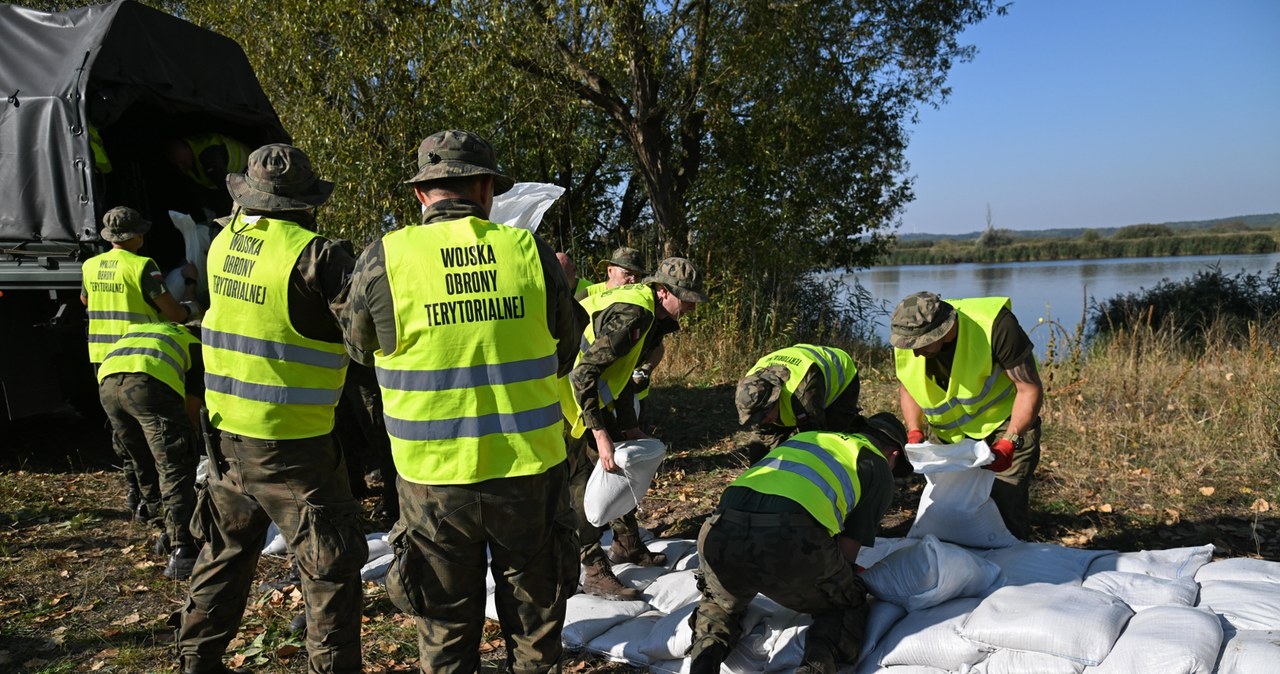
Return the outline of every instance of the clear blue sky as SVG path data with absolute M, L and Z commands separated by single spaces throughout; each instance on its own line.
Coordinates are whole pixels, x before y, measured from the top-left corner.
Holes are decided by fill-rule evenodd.
M 1005 17 L 995 16 L 963 33 L 962 41 L 980 49 L 974 61 L 955 66 L 948 80 L 953 95 L 940 109 L 923 108 L 907 149 L 917 197 L 904 213 L 900 233 L 961 233 L 984 229 L 989 203 L 994 227 L 1020 230 L 1065 227 L 1109 227 L 1280 212 L 1280 0 L 1016 0 Z

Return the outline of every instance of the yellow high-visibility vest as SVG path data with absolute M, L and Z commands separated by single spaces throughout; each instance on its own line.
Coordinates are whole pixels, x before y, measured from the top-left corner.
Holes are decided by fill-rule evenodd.
M 785 497 L 801 505 L 834 536 L 843 531 L 844 521 L 860 501 L 861 493 L 857 464 L 861 451 L 870 451 L 883 457 L 880 451 L 862 436 L 822 431 L 798 433 L 783 443 L 738 477 L 730 486 L 745 487 L 760 493 Z
M 1004 423 L 1012 413 L 1016 388 L 1005 372 L 993 362 L 991 336 L 993 326 L 1000 309 L 1012 308 L 1008 297 L 986 297 L 947 300 L 955 309 L 959 326 L 948 387 L 945 391 L 926 372 L 926 359 L 907 349 L 895 349 L 896 376 L 923 411 L 930 427 L 944 442 L 955 442 L 966 437 L 981 439 L 987 437 Z
M 817 366 L 824 377 L 824 394 L 823 409 L 829 407 L 851 384 L 858 371 L 849 353 L 837 348 L 805 344 L 798 344 L 766 354 L 748 371 L 748 375 L 758 372 L 770 366 L 780 365 L 786 368 L 790 374 L 779 396 L 779 423 L 785 427 L 794 427 L 798 425 L 795 411 L 792 407 L 792 398 L 801 380 L 811 367 Z
M 557 342 L 548 326 L 545 280 L 536 242 L 531 232 L 472 217 L 457 220 L 405 227 L 383 237 L 387 276 L 394 305 L 397 344 L 395 353 L 375 352 L 375 363 L 394 460 L 401 478 L 425 484 L 469 484 L 495 478 L 537 475 L 566 460 L 556 388 Z
M 172 323 L 158 322 L 132 326 L 116 343 L 98 370 L 98 380 L 100 384 L 109 374 L 126 373 L 145 373 L 166 384 L 181 396 L 185 396 L 187 371 L 191 366 L 191 346 L 200 342 L 185 327 Z
M 594 321 L 597 315 L 615 303 L 626 303 L 642 307 L 651 315 L 655 313 L 656 301 L 653 289 L 645 284 L 628 284 L 586 297 L 581 303 L 591 319 L 588 323 L 581 338 L 580 351 L 574 367 L 581 362 L 582 355 L 595 340 Z M 601 375 L 597 388 L 597 393 L 601 408 L 608 408 L 631 380 L 631 375 L 639 360 L 646 336 L 653 325 L 653 320 L 639 337 L 629 352 L 608 366 Z M 574 438 L 582 437 L 586 427 L 582 417 L 582 410 L 573 394 L 572 385 L 566 375 L 559 381 L 561 407 L 565 418 L 570 422 L 570 433 Z
M 114 249 L 86 260 L 81 268 L 88 299 L 87 314 L 89 319 L 88 336 L 90 362 L 101 363 L 117 341 L 131 325 L 161 321 L 159 312 L 147 302 L 141 286 L 142 275 L 150 259 L 121 248 Z
M 289 320 L 288 283 L 301 251 L 318 235 L 292 222 L 263 217 L 255 219 L 239 216 L 212 241 L 208 256 L 210 306 L 202 324 L 205 367 L 206 401 L 212 424 L 222 430 L 259 439 L 285 440 L 316 437 L 331 432 L 349 361 L 342 343 L 311 339 L 298 333 Z
M 217 184 L 206 172 L 199 159 L 202 152 L 211 147 L 222 144 L 228 154 L 226 173 L 238 173 L 246 170 L 248 157 L 252 150 L 236 139 L 218 133 L 206 133 L 192 136 L 182 139 L 192 152 L 194 160 L 191 170 L 183 170 L 184 174 L 200 185 L 208 189 L 225 189 L 225 185 Z

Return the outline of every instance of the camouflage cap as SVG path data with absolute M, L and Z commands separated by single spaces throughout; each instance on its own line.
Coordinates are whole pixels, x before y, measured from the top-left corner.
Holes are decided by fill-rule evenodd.
M 955 312 L 953 307 L 936 294 L 928 292 L 918 292 L 904 298 L 896 307 L 891 318 L 889 342 L 895 347 L 901 349 L 915 349 L 929 345 L 946 335 L 955 322 Z
M 440 179 L 484 175 L 494 175 L 493 195 L 497 196 L 509 191 L 514 184 L 514 180 L 506 176 L 499 170 L 492 147 L 484 138 L 472 132 L 460 130 L 447 130 L 430 135 L 421 142 L 418 151 L 418 173 L 404 182 L 409 184 Z
M 907 434 L 904 424 L 892 412 L 880 412 L 866 419 L 867 426 L 881 433 L 885 439 L 895 444 L 899 449 L 904 448 L 907 443 Z
M 740 425 L 747 426 L 758 424 L 777 404 L 783 389 L 783 381 L 775 375 L 765 370 L 746 375 L 738 384 L 735 394 L 735 402 L 738 412 Z
M 655 272 L 643 279 L 640 283 L 659 283 L 669 288 L 671 292 L 683 301 L 700 303 L 709 301 L 707 296 L 702 293 L 702 278 L 700 272 L 689 259 L 678 257 L 671 257 L 662 261 Z
M 245 173 L 231 173 L 226 176 L 227 188 L 236 204 L 244 208 L 269 212 L 308 209 L 321 205 L 331 197 L 334 186 L 332 182 L 321 180 L 315 174 L 308 156 L 301 149 L 285 144 L 269 144 L 254 150 L 249 156 Z
M 618 266 L 642 276 L 649 273 L 645 268 L 642 253 L 636 249 L 624 246 L 615 249 L 609 259 L 601 260 L 596 267 L 598 273 L 604 273 L 608 266 Z
M 103 239 L 109 242 L 118 243 L 126 241 L 149 231 L 152 224 L 147 220 L 135 209 L 124 206 L 119 206 L 109 210 L 103 217 L 103 227 L 100 234 Z

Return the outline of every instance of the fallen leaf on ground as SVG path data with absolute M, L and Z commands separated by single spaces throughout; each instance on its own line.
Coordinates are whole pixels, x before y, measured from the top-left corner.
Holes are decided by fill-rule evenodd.
M 137 613 L 133 613 L 111 623 L 112 625 L 119 626 L 125 626 L 135 624 L 141 621 L 141 616 Z
M 1250 507 L 1250 510 L 1256 513 L 1261 513 L 1268 512 L 1271 508 L 1269 503 L 1264 499 L 1258 497 Z
M 1211 486 L 1207 486 L 1199 488 L 1199 493 L 1205 497 L 1211 496 L 1215 493 L 1216 489 Z

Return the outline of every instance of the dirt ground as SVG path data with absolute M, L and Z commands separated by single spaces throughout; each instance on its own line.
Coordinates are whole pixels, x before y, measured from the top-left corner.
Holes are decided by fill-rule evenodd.
M 115 469 L 106 431 L 68 412 L 0 425 L 0 659 L 0 672 L 176 672 L 169 616 L 185 602 L 185 583 L 162 578 L 163 559 L 150 551 L 158 533 L 130 520 L 124 508 L 124 485 Z M 659 420 L 652 433 L 670 443 L 670 454 L 639 514 L 643 524 L 661 537 L 694 537 L 724 488 L 747 464 L 736 448 L 739 437 L 729 385 L 707 389 L 665 388 L 656 391 L 648 417 Z M 1052 463 L 1042 466 L 1033 509 L 1034 539 L 1085 548 L 1131 550 L 1215 543 L 1219 555 L 1280 559 L 1276 518 L 1260 519 L 1243 504 L 1170 517 L 1160 513 L 1110 513 L 1086 506 L 1070 494 L 1056 493 Z M 262 672 L 302 672 L 306 670 L 302 635 L 288 632 L 289 621 L 300 612 L 300 592 L 292 586 L 252 593 L 240 635 L 233 643 L 230 662 Z M 366 672 L 416 672 L 416 638 L 412 623 L 392 606 L 379 586 L 368 584 L 363 620 Z M 924 480 L 915 477 L 901 480 L 893 508 L 884 523 L 884 536 L 903 536 L 911 524 Z M 626 672 L 639 670 L 579 655 L 566 657 L 564 668 L 571 672 Z M 496 671 L 504 656 L 496 625 L 489 623 L 483 648 L 487 671 Z M 264 557 L 259 566 L 258 581 L 279 578 L 285 570 L 282 560 Z M 368 519 L 367 531 L 385 531 L 388 525 Z M 376 498 L 364 501 L 372 513 Z

